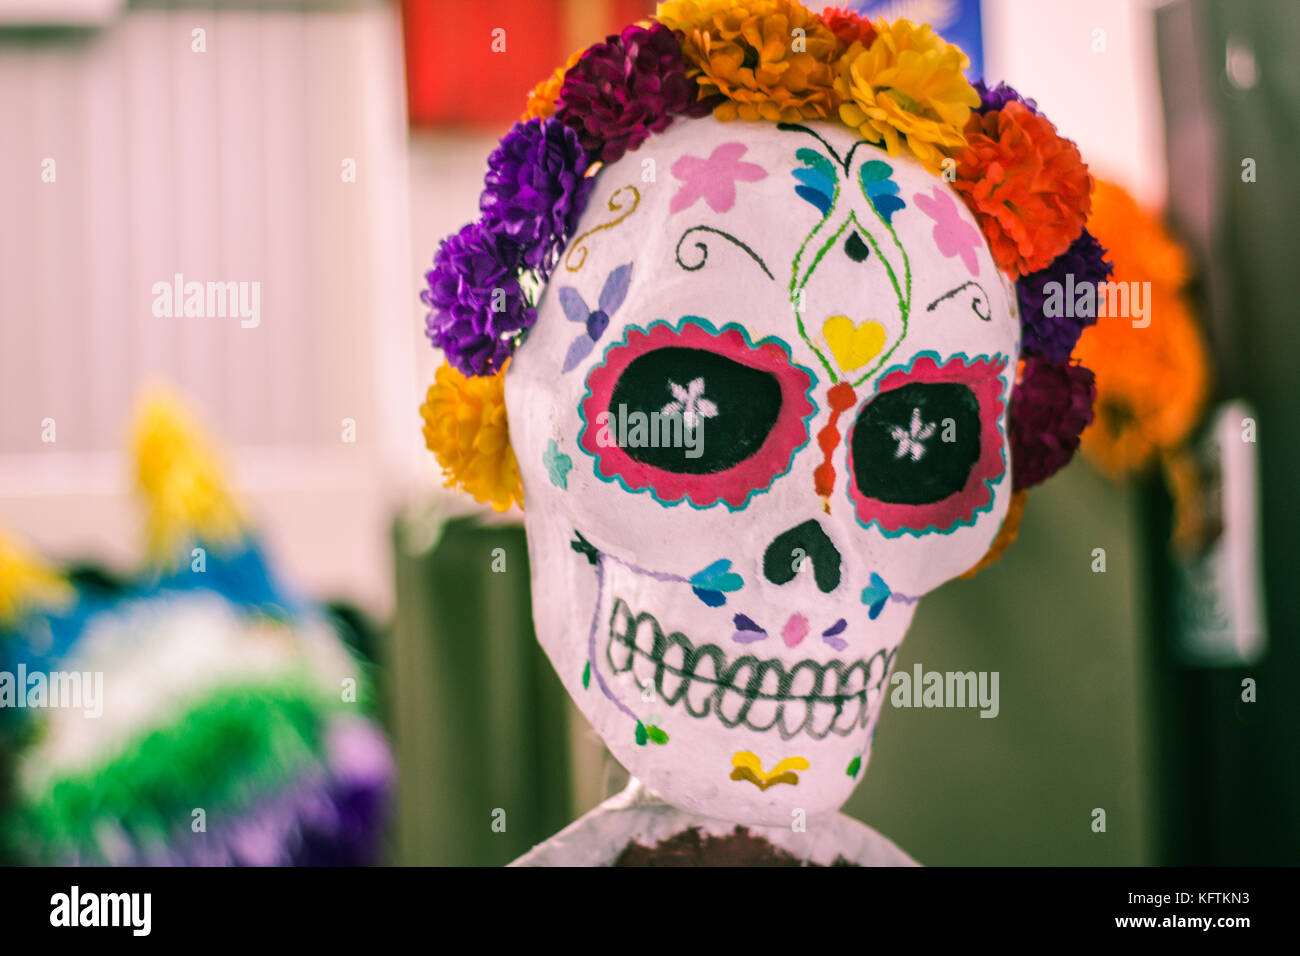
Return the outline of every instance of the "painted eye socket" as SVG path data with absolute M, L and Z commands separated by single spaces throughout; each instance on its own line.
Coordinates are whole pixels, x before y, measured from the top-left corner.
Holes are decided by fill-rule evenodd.
M 1000 356 L 954 357 L 941 364 L 935 352 L 917 354 L 909 367 L 892 369 L 881 377 L 875 395 L 862 406 L 846 440 L 850 478 L 848 492 L 859 522 L 865 526 L 876 525 L 888 536 L 951 531 L 958 526 L 972 524 L 978 515 L 992 507 L 994 485 L 1006 474 L 1003 427 L 1006 358 Z
M 623 341 L 608 348 L 602 362 L 591 369 L 580 410 L 584 422 L 578 445 L 595 459 L 595 474 L 604 481 L 618 481 L 630 492 L 649 492 L 660 504 L 673 505 L 685 498 L 700 509 L 720 502 L 737 511 L 791 467 L 795 453 L 809 440 L 808 423 L 816 410 L 810 396 L 815 380 L 812 372 L 791 362 L 789 346 L 773 336 L 752 344 L 742 327 L 728 324 L 720 331 L 703 319 L 687 315 L 675 326 L 658 321 L 646 329 L 628 327 Z
M 695 451 L 680 444 L 638 446 L 626 441 L 623 448 L 632 460 L 678 474 L 715 474 L 740 463 L 758 451 L 778 420 L 781 408 L 781 387 L 776 375 L 700 348 L 666 347 L 646 352 L 631 361 L 613 388 L 609 408 L 620 415 L 640 412 L 649 423 L 657 413 L 660 419 L 680 417 L 684 426 L 701 434 L 716 433 L 717 439 L 701 442 Z M 694 458 L 687 452 L 699 451 Z
M 890 503 L 917 505 L 935 503 L 962 490 L 980 455 L 979 403 L 973 391 L 966 384 L 913 382 L 880 395 L 863 407 L 854 425 L 850 449 L 855 483 L 862 496 Z

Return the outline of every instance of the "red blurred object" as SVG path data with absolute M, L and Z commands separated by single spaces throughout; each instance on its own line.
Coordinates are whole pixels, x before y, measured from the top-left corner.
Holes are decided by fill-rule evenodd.
M 402 0 L 409 112 L 412 125 L 471 125 L 503 129 L 520 116 L 529 90 L 562 63 L 571 51 L 591 44 L 652 12 L 653 0 Z

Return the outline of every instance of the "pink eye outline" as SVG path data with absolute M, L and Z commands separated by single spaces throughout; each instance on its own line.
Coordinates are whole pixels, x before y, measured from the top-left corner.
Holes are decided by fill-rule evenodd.
M 594 459 L 594 472 L 601 481 L 620 483 L 627 493 L 649 493 L 658 504 L 671 508 L 686 499 L 694 509 L 704 509 L 723 503 L 733 512 L 745 508 L 753 495 L 767 491 L 776 479 L 789 472 L 799 451 L 811 441 L 810 423 L 818 411 L 812 396 L 818 380 L 811 370 L 795 362 L 789 345 L 777 336 L 767 336 L 754 343 L 743 326 L 731 322 L 718 329 L 708 319 L 688 314 L 674 324 L 660 319 L 645 327 L 626 326 L 622 340 L 608 346 L 601 361 L 588 371 L 585 394 L 579 405 L 582 422 L 578 440 L 579 447 Z M 597 438 L 601 430 L 600 413 L 608 410 L 615 388 L 624 372 L 637 358 L 662 348 L 696 349 L 713 353 L 734 362 L 772 375 L 780 389 L 781 404 L 776 420 L 757 451 L 728 468 L 713 473 L 693 474 L 673 472 L 636 460 L 616 444 L 603 443 Z
M 980 514 L 993 509 L 995 487 L 1008 473 L 1002 417 L 1005 407 L 1007 357 L 1001 355 L 968 357 L 961 352 L 943 361 L 935 351 L 918 352 L 907 366 L 895 366 L 879 377 L 874 393 L 858 407 L 844 441 L 847 464 L 847 495 L 854 508 L 855 518 L 862 527 L 877 527 L 886 537 L 917 536 L 933 532 L 948 534 L 960 527 L 973 525 Z M 913 504 L 890 503 L 861 493 L 854 470 L 853 435 L 864 409 L 881 395 L 913 383 L 964 385 L 972 391 L 977 401 L 980 426 L 979 455 L 960 490 L 936 502 Z

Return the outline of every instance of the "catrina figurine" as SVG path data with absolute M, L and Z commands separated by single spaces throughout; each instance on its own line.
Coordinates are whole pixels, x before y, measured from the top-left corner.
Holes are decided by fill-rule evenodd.
M 911 859 L 884 836 L 838 812 L 864 774 L 893 663 L 919 601 L 935 587 L 992 563 L 1014 538 L 1028 489 L 1068 463 L 1093 415 L 1094 376 L 1070 356 L 1087 319 L 1043 309 L 1048 282 L 1105 280 L 1104 251 L 1084 229 L 1093 181 L 1074 144 L 1016 90 L 966 81 L 967 56 L 923 25 L 869 20 L 831 8 L 817 15 L 792 0 L 680 0 L 580 53 L 531 92 L 524 114 L 489 158 L 480 218 L 443 242 L 427 275 L 428 337 L 447 357 L 422 409 L 426 442 L 453 483 L 499 510 L 524 507 L 537 634 L 569 694 L 634 780 L 629 788 L 517 861 L 537 865 L 665 863 L 907 864 Z

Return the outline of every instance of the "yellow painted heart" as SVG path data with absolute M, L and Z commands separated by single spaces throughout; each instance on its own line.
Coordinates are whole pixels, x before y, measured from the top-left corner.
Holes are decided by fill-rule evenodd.
M 865 365 L 880 353 L 885 343 L 885 331 L 880 322 L 868 320 L 856 326 L 849 317 L 842 315 L 832 315 L 824 323 L 822 329 L 823 336 L 841 369 L 849 372 Z

